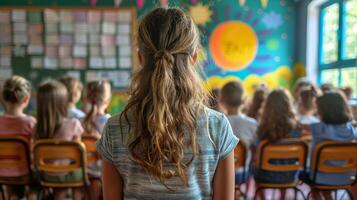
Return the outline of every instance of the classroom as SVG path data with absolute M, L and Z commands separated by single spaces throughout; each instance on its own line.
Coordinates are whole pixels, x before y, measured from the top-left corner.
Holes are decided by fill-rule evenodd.
M 119 200 L 123 199 L 198 200 L 357 200 L 357 0 L 2 0 L 0 4 L 0 200 Z

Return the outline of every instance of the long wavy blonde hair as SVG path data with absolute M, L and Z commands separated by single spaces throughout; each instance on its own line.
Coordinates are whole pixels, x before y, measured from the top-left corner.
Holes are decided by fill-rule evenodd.
M 187 186 L 187 177 L 186 170 L 188 166 L 194 159 L 198 152 L 198 146 L 196 142 L 196 123 L 199 113 L 203 112 L 206 95 L 199 76 L 194 66 L 194 56 L 199 46 L 199 36 L 198 31 L 190 17 L 180 10 L 175 8 L 157 8 L 147 14 L 141 21 L 138 32 L 138 45 L 140 54 L 143 59 L 142 67 L 134 74 L 129 92 L 130 97 L 126 106 L 120 117 L 120 121 L 125 118 L 134 136 L 129 145 L 129 150 L 133 160 L 165 185 L 165 180 L 173 176 L 179 176 Z M 187 147 L 192 148 L 192 157 L 184 162 L 184 152 Z M 129 111 L 134 120 L 135 125 L 130 124 L 128 117 Z M 175 165 L 175 169 L 168 169 L 165 164 Z M 185 135 L 189 140 L 185 139 Z

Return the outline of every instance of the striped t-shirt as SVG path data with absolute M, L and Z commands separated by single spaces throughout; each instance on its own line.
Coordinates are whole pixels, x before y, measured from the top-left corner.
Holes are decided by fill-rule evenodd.
M 119 171 L 123 180 L 124 199 L 140 199 L 144 200 L 155 199 L 168 199 L 173 200 L 192 199 L 212 199 L 213 189 L 213 177 L 219 161 L 223 159 L 231 153 L 239 141 L 234 135 L 228 120 L 224 115 L 208 108 L 198 118 L 196 132 L 196 140 L 201 151 L 187 169 L 188 182 L 188 186 L 184 185 L 181 179 L 177 176 L 167 179 L 165 183 L 168 187 L 168 189 L 154 177 L 146 173 L 144 169 L 131 160 L 128 146 L 131 140 L 128 131 L 128 126 L 125 120 L 122 121 L 122 126 L 120 128 L 119 115 L 110 118 L 106 125 L 101 138 L 97 143 L 97 148 L 101 155 L 115 166 Z M 192 158 L 192 152 L 191 148 L 185 148 L 185 162 Z M 131 126 L 135 126 L 133 121 L 130 119 Z M 172 167 L 168 162 L 166 167 Z M 186 139 L 189 140 L 188 133 Z

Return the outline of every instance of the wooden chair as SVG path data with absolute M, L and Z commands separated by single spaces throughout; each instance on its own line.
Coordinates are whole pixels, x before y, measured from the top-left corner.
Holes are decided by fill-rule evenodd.
M 33 148 L 34 160 L 34 165 L 36 170 L 40 176 L 40 184 L 45 188 L 71 188 L 82 187 L 87 188 L 90 183 L 87 175 L 86 166 L 87 162 L 86 153 L 86 149 L 84 144 L 80 142 L 70 141 L 65 141 L 53 139 L 45 139 L 36 141 Z M 43 176 L 44 174 L 59 173 L 69 173 L 77 171 L 77 170 L 81 170 L 82 174 L 81 180 L 70 182 L 57 182 L 47 181 Z M 63 159 L 72 161 L 67 165 L 61 165 L 54 163 L 54 161 Z
M 241 187 L 241 183 L 243 183 L 245 178 L 247 174 L 249 169 L 247 169 L 246 164 L 247 159 L 247 155 L 248 151 L 245 145 L 242 141 L 240 141 L 234 150 L 234 154 L 235 170 L 242 169 L 243 169 L 242 176 L 243 181 L 239 181 L 239 183 L 235 185 L 235 191 L 239 191 L 243 196 L 246 200 L 246 196 L 248 191 L 248 184 L 247 184 L 245 193 L 242 191 L 240 187 Z
M 261 142 L 258 148 L 257 162 L 255 166 L 258 169 L 275 172 L 279 172 L 298 171 L 302 170 L 305 171 L 306 165 L 306 160 L 308 151 L 308 147 L 306 143 L 301 140 L 295 139 L 287 139 L 275 143 L 271 143 L 265 140 Z M 300 189 L 296 188 L 300 181 L 296 180 L 296 181 L 289 183 L 278 183 L 280 184 L 272 183 L 263 183 L 257 182 L 257 188 L 255 194 L 254 199 L 256 199 L 257 193 L 262 190 L 267 189 L 294 189 L 295 193 L 295 199 L 297 196 L 297 192 L 300 192 L 303 198 L 305 199 L 304 193 Z M 289 164 L 272 164 L 270 161 L 272 160 L 296 160 L 296 162 Z
M 98 152 L 97 153 L 96 142 L 97 140 L 101 138 L 97 135 L 91 134 L 83 134 L 81 138 L 82 144 L 83 142 L 86 148 L 87 166 L 91 164 L 96 163 L 99 159 L 100 161 L 100 156 Z
M 32 175 L 30 166 L 31 160 L 29 150 L 29 141 L 27 137 L 21 136 L 7 136 L 0 136 L 0 170 L 4 170 L 23 171 L 24 173 L 18 176 L 0 176 L 0 187 L 2 195 L 2 199 L 5 199 L 5 195 L 2 186 L 5 185 L 22 185 L 24 186 L 29 185 L 32 179 Z
M 346 190 L 351 199 L 353 199 L 353 195 L 351 193 L 348 189 L 351 186 L 357 183 L 357 141 L 347 142 L 343 142 L 327 141 L 319 144 L 314 148 L 313 157 L 311 163 L 310 171 L 312 179 L 309 184 L 312 189 L 308 195 L 308 199 L 310 196 L 312 191 L 333 191 L 342 190 Z M 354 174 L 354 180 L 353 178 L 346 180 L 347 184 L 345 185 L 324 185 L 316 183 L 317 176 L 318 172 L 331 173 L 347 173 L 349 172 Z M 338 160 L 340 162 L 344 162 L 344 164 L 339 166 L 333 165 L 329 165 L 328 161 L 334 161 Z M 333 183 L 333 181 L 330 182 Z

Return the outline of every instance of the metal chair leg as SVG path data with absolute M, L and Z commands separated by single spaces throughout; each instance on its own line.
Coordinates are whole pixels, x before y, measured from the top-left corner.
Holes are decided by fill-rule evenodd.
M 310 190 L 308 193 L 307 198 L 307 200 L 309 200 L 311 195 L 312 195 L 312 191 L 314 190 Z
M 258 187 L 255 192 L 254 197 L 253 199 L 256 200 L 257 195 L 260 191 L 266 189 L 262 187 Z
M 2 197 L 3 200 L 5 200 L 5 196 L 4 192 L 3 185 L 0 185 L 0 190 Z
M 303 191 L 298 188 L 294 188 L 295 192 L 295 196 L 296 194 L 295 199 L 297 199 L 297 196 L 299 192 L 302 196 L 304 200 L 306 200 L 306 198 L 303 192 Z
M 350 199 L 350 200 L 354 200 L 353 194 L 352 194 L 350 190 L 346 189 L 346 191 Z

